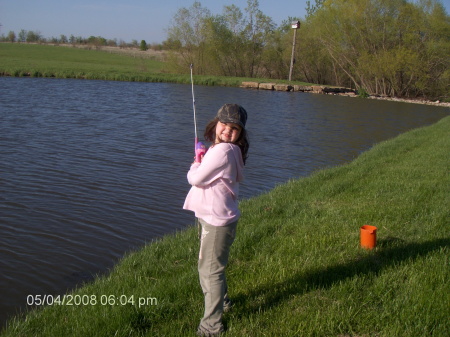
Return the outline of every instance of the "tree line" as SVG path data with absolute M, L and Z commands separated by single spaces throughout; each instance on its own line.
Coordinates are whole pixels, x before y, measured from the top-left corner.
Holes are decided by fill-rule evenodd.
M 91 36 L 87 38 L 71 35 L 68 37 L 62 34 L 58 37 L 45 38 L 39 31 L 28 31 L 23 29 L 17 34 L 13 31 L 9 31 L 7 35 L 0 36 L 0 42 L 36 43 L 47 44 L 45 43 L 54 44 L 90 45 L 96 47 L 107 46 L 129 48 L 138 48 L 141 50 L 147 50 L 148 48 L 157 49 L 161 49 L 162 46 L 155 44 L 149 46 L 145 40 L 141 40 L 140 44 L 137 40 L 132 40 L 130 44 L 122 40 L 113 39 L 109 39 L 99 36 Z
M 243 10 L 234 5 L 224 6 L 222 14 L 214 15 L 197 0 L 188 8 L 180 8 L 175 14 L 164 45 L 171 51 L 169 61 L 172 71 L 183 72 L 193 63 L 197 74 L 246 77 L 258 77 L 278 79 L 287 79 L 289 71 L 293 41 L 292 21 L 301 20 L 301 25 L 296 35 L 295 60 L 292 79 L 312 83 L 350 87 L 369 94 L 402 97 L 414 97 L 439 98 L 447 97 L 450 80 L 449 62 L 450 48 L 450 20 L 440 0 L 323 0 L 307 1 L 306 18 L 289 17 L 278 26 L 260 10 L 258 0 L 247 0 L 247 7 Z
M 235 5 L 224 6 L 222 13 L 215 16 L 197 0 L 191 6 L 178 9 L 171 22 L 166 41 L 148 46 L 144 39 L 139 44 L 137 40 L 128 43 L 93 35 L 88 38 L 62 35 L 46 39 L 37 31 L 22 30 L 17 34 L 12 31 L 0 37 L 1 42 L 19 42 L 107 46 L 139 48 L 144 51 L 148 48 L 169 51 L 167 59 L 169 71 L 180 74 L 189 71 L 189 64 L 195 64 L 194 70 L 196 74 L 253 78 L 288 79 L 293 43 L 293 30 L 290 25 L 294 21 L 300 21 L 301 25 L 296 34 L 295 57 L 292 79 L 317 84 L 342 86 L 357 89 L 363 94 L 448 99 L 450 76 L 450 18 L 440 0 L 323 0 L 307 1 L 305 18 L 290 16 L 279 25 L 275 24 L 271 18 L 260 10 L 258 0 L 247 0 L 247 6 L 243 10 Z

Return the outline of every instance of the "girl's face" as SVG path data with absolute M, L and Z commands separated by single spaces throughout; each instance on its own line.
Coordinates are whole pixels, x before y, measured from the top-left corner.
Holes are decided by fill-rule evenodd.
M 215 132 L 216 136 L 215 142 L 216 144 L 221 142 L 230 143 L 235 143 L 238 139 L 240 135 L 242 129 L 240 125 L 233 123 L 223 123 L 219 121 L 217 123 Z

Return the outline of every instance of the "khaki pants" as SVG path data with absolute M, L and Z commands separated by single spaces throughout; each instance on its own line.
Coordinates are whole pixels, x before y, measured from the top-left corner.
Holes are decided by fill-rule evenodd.
M 218 333 L 224 330 L 222 323 L 224 300 L 227 296 L 227 285 L 225 273 L 225 268 L 228 262 L 229 252 L 231 246 L 235 238 L 237 222 L 232 223 L 225 226 L 213 226 L 205 222 L 201 219 L 198 219 L 202 227 L 198 267 L 200 282 L 205 298 L 205 307 L 204 316 L 200 323 L 199 329 L 207 333 Z

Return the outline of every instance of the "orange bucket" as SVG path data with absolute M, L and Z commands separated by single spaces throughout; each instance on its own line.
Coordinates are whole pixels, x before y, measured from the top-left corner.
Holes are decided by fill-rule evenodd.
M 376 245 L 376 235 L 377 227 L 368 225 L 363 225 L 360 229 L 360 244 L 362 248 L 372 249 L 377 246 Z

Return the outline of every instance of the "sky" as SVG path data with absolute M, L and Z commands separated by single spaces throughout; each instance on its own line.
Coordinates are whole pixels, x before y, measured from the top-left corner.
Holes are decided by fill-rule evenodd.
M 160 43 L 167 39 L 167 31 L 176 12 L 183 7 L 191 7 L 195 0 L 0 0 L 0 35 L 6 35 L 13 30 L 17 35 L 22 30 L 38 32 L 45 38 L 58 37 L 62 34 L 68 36 L 73 35 L 77 37 L 101 36 L 107 39 L 115 39 L 127 42 L 144 40 L 148 43 Z M 290 17 L 305 17 L 307 0 L 259 0 L 259 9 L 273 20 L 275 24 L 279 25 Z M 212 14 L 221 14 L 224 6 L 234 4 L 243 11 L 247 6 L 247 0 L 199 0 L 202 6 L 210 10 Z
M 13 30 L 17 35 L 22 30 L 38 32 L 45 38 L 57 37 L 61 35 L 81 37 L 99 36 L 109 39 L 115 39 L 127 42 L 144 40 L 148 43 L 160 43 L 167 39 L 167 31 L 176 12 L 183 7 L 190 7 L 195 0 L 0 0 L 0 35 L 6 35 Z M 259 9 L 273 20 L 275 24 L 279 25 L 290 17 L 305 18 L 307 0 L 259 0 Z M 247 0 L 199 0 L 203 7 L 209 9 L 212 14 L 221 14 L 224 6 L 234 4 L 244 12 L 247 5 Z M 450 0 L 441 0 L 448 12 L 450 8 Z

